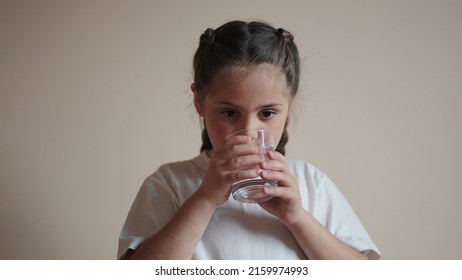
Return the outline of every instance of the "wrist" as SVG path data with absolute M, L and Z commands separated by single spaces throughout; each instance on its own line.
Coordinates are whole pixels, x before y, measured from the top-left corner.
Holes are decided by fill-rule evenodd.
M 286 218 L 283 222 L 288 228 L 292 228 L 295 227 L 305 221 L 306 221 L 306 216 L 312 216 L 303 208 Z
M 208 194 L 200 189 L 199 189 L 192 195 L 190 199 L 195 201 L 195 202 L 199 204 L 206 209 L 214 211 L 221 205 L 219 203 L 215 201 L 207 195 Z

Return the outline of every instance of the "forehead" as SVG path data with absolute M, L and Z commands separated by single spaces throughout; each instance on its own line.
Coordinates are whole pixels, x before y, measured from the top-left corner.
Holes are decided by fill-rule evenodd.
M 213 95 L 214 92 L 231 91 L 276 91 L 281 93 L 285 97 L 291 99 L 290 90 L 287 85 L 286 78 L 282 70 L 278 67 L 267 63 L 261 64 L 250 64 L 231 66 L 217 73 L 213 81 L 209 95 Z
M 282 70 L 280 67 L 267 63 L 255 64 L 254 62 L 249 64 L 242 64 L 232 65 L 224 68 L 216 74 L 216 76 L 214 80 L 218 82 L 229 77 L 233 77 L 237 78 L 241 77 L 254 76 L 267 77 L 272 79 L 276 82 L 286 83 L 285 76 Z

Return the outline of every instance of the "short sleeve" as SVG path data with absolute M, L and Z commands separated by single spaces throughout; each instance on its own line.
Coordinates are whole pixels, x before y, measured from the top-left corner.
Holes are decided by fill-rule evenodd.
M 159 170 L 145 180 L 137 194 L 128 214 L 120 235 L 117 257 L 118 259 L 122 257 L 128 249 L 136 250 L 144 241 L 152 236 L 166 224 L 177 211 L 179 207 L 178 195 L 172 187 L 168 183 L 160 170 Z
M 309 212 L 337 238 L 353 248 L 367 255 L 369 259 L 376 259 L 380 258 L 380 253 L 352 208 L 340 190 L 328 176 L 313 165 L 306 161 L 298 160 L 289 160 L 289 165 L 297 180 L 301 196 L 303 207 Z
M 316 202 L 313 209 L 313 216 L 319 221 L 326 226 L 326 228 L 340 240 L 359 251 L 367 255 L 369 259 L 379 259 L 380 255 L 379 251 L 350 205 L 338 188 L 326 174 L 318 174 L 317 190 L 316 195 Z

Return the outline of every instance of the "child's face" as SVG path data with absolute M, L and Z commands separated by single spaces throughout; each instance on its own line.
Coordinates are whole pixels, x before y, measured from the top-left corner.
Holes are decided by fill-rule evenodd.
M 264 64 L 257 66 L 248 66 L 245 71 L 235 71 L 230 74 L 224 74 L 215 81 L 211 93 L 201 102 L 196 93 L 195 104 L 198 113 L 204 118 L 210 139 L 214 147 L 218 147 L 222 145 L 226 137 L 232 133 L 238 130 L 253 128 L 256 129 L 265 129 L 271 131 L 275 138 L 275 144 L 279 143 L 288 115 L 290 104 L 292 98 L 286 85 L 285 78 L 281 72 L 273 66 Z

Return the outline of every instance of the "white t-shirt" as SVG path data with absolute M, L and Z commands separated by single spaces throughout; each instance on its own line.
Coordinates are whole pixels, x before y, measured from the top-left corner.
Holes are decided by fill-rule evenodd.
M 216 209 L 193 255 L 192 259 L 306 259 L 305 255 L 287 228 L 275 217 L 264 210 L 257 204 L 238 203 L 231 198 L 225 203 Z M 135 249 L 159 230 L 171 219 L 181 206 L 199 187 L 207 171 L 209 159 L 204 152 L 191 160 L 167 164 L 162 166 L 153 174 L 147 178 L 140 189 L 130 210 L 120 235 L 118 253 L 118 259 L 130 248 Z M 340 240 L 359 251 L 366 253 L 369 259 L 378 259 L 380 254 L 376 246 L 371 239 L 356 215 L 340 191 L 328 177 L 306 161 L 288 160 L 288 164 L 297 180 L 301 196 L 303 207 Z

